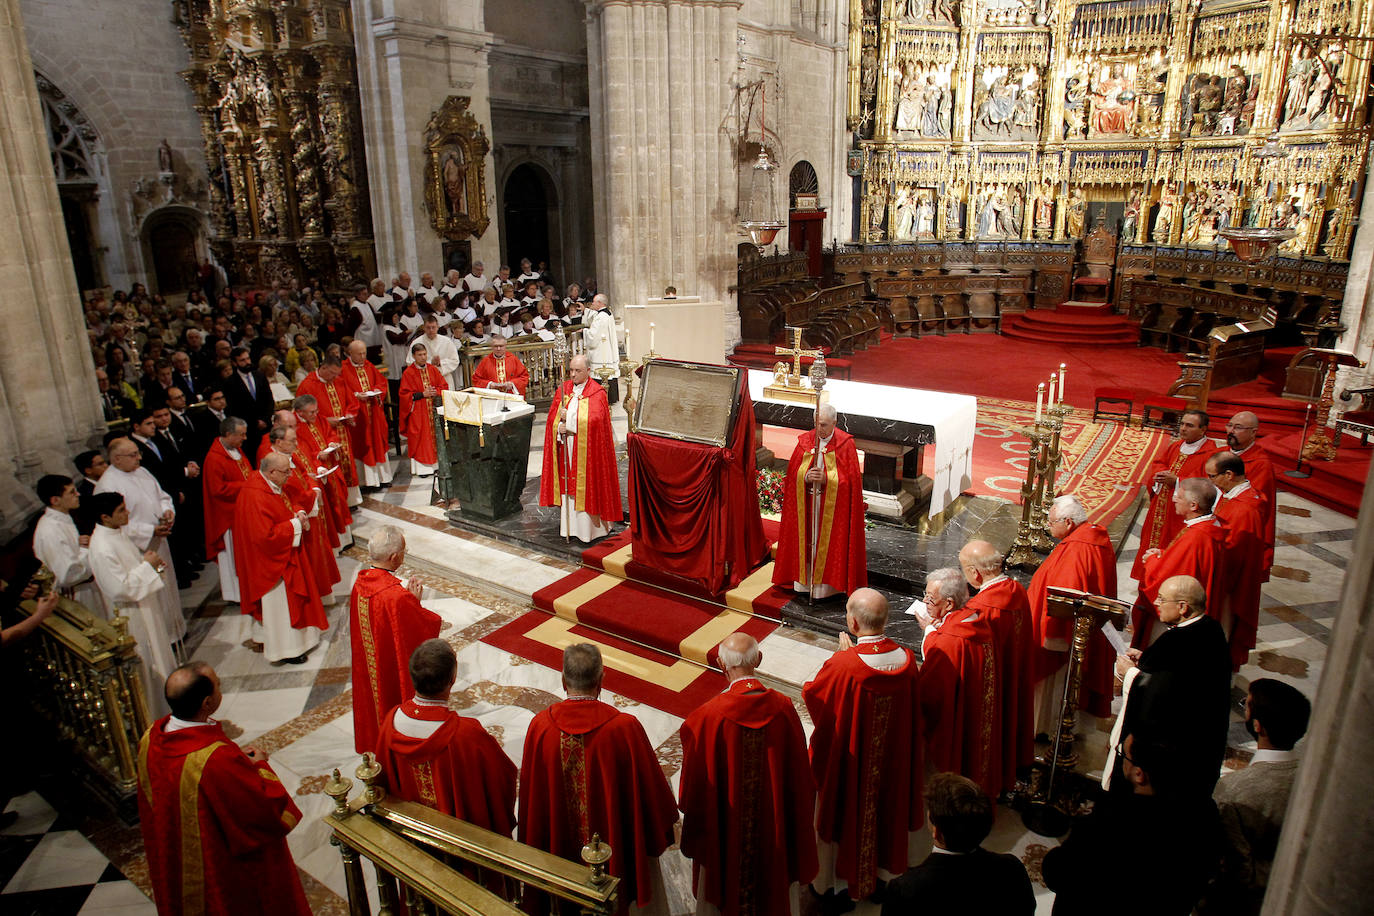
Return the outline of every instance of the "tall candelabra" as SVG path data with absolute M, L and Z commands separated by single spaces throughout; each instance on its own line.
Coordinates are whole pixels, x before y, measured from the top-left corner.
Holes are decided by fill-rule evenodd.
M 1035 419 L 1031 427 L 1019 429 L 1028 438 L 1026 478 L 1021 488 L 1022 514 L 1016 537 L 1005 561 L 1012 566 L 1038 566 L 1038 553 L 1046 553 L 1054 547 L 1048 532 L 1048 517 L 1056 492 L 1055 487 L 1062 454 L 1060 444 L 1064 420 L 1072 409 L 1062 399 L 1066 366 L 1061 364 L 1056 375 L 1051 373 L 1048 382 L 1038 384 Z

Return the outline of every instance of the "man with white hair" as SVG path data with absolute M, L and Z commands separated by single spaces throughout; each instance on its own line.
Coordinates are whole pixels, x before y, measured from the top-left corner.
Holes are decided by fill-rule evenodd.
M 1185 527 L 1164 549 L 1152 548 L 1144 552 L 1137 599 L 1132 611 L 1133 629 L 1132 647 L 1139 649 L 1149 646 L 1159 634 L 1154 624 L 1160 619 L 1155 606 L 1161 583 L 1174 576 L 1191 576 L 1202 583 L 1211 613 L 1219 619 L 1224 593 L 1226 528 L 1212 513 L 1218 492 L 1207 478 L 1195 477 L 1180 481 L 1174 492 L 1173 507 Z
M 434 277 L 432 273 L 428 272 L 423 272 L 420 277 L 421 281 L 420 286 L 416 289 L 415 294 L 417 298 L 423 299 L 426 306 L 431 306 L 435 300 L 439 297 L 440 291 L 434 287 Z
M 623 517 L 619 478 L 606 391 L 591 377 L 587 356 L 580 354 L 572 357 L 569 366 L 570 378 L 566 380 L 551 404 L 546 424 L 539 505 L 560 507 L 560 535 L 590 542 L 609 534 L 613 524 Z
M 756 639 L 738 631 L 719 643 L 717 659 L 729 682 L 728 688 L 692 713 L 681 726 L 682 758 L 679 806 L 683 813 L 681 849 L 693 861 L 698 912 L 733 912 L 732 905 L 744 897 L 754 902 L 760 913 L 795 912 L 800 886 L 810 882 L 817 872 L 816 842 L 813 824 L 816 793 L 801 722 L 790 698 L 764 686 L 754 673 L 763 658 Z M 757 801 L 744 824 L 738 791 L 740 786 L 756 787 L 749 797 Z
M 473 293 L 481 293 L 486 289 L 490 280 L 484 276 L 484 265 L 482 261 L 478 260 L 473 262 L 470 271 L 462 280 L 462 288 L 464 292 Z
M 773 584 L 819 598 L 850 592 L 867 585 L 867 574 L 862 473 L 853 436 L 836 427 L 837 412 L 830 403 L 821 403 L 816 410 L 816 427 L 800 434 L 787 468 Z
M 1002 695 L 1001 734 L 1002 791 L 1010 791 L 1016 783 L 1018 771 L 1030 766 L 1033 760 L 1034 734 L 1034 714 L 1032 670 L 1032 625 L 1029 600 L 1024 586 L 1004 573 L 1002 553 L 986 540 L 972 540 L 959 552 L 959 562 L 968 585 L 978 591 L 966 607 L 980 613 L 988 622 L 993 633 L 997 670 Z
M 1060 542 L 1035 571 L 1028 590 L 1032 616 L 1033 676 L 1036 686 L 1036 731 L 1052 736 L 1057 730 L 1073 626 L 1072 619 L 1051 617 L 1048 613 L 1048 588 L 1056 587 L 1070 588 L 1115 599 L 1117 593 L 1115 552 L 1105 527 L 1087 522 L 1087 513 L 1077 497 L 1068 493 L 1055 499 L 1048 514 L 1049 533 Z M 1094 628 L 1082 664 L 1082 678 L 1077 708 L 1095 717 L 1108 717 L 1114 692 L 1112 670 L 1116 654 L 1100 629 Z
M 975 781 L 991 798 L 997 796 L 1001 779 L 1000 731 L 1001 703 L 993 633 L 987 616 L 976 609 L 967 609 L 968 585 L 960 569 L 946 566 L 927 573 L 924 600 L 930 619 L 922 645 L 921 698 L 925 743 L 935 772 L 955 772 Z
M 382 718 L 412 695 L 408 671 L 411 655 L 420 644 L 439 635 L 441 617 L 420 605 L 423 583 L 418 577 L 403 582 L 395 573 L 405 559 L 405 539 L 399 528 L 384 524 L 371 535 L 368 544 L 371 567 L 359 572 L 350 596 L 350 635 L 352 650 L 353 716 L 355 749 L 360 753 L 376 751 Z
M 375 490 L 390 486 L 393 476 L 393 470 L 388 456 L 389 450 L 388 426 L 385 410 L 388 393 L 388 388 L 381 374 L 367 355 L 362 342 L 355 340 L 349 344 L 340 379 L 359 406 L 355 424 L 348 429 L 354 457 L 361 466 L 360 475 L 362 486 Z
M 931 836 L 925 831 L 922 792 L 925 763 L 918 667 L 912 653 L 885 636 L 889 608 L 885 596 L 870 588 L 859 588 L 850 595 L 846 610 L 847 631 L 840 634 L 839 649 L 803 689 L 803 698 L 815 727 L 810 742 L 811 767 L 818 786 L 816 813 L 819 870 L 812 886 L 836 908 L 845 904 L 831 894 L 847 894 L 856 902 L 876 893 L 879 880 L 889 880 L 922 860 L 931 847 Z
M 607 297 L 603 294 L 598 294 L 593 298 L 590 309 L 584 322 L 583 339 L 592 370 L 603 369 L 617 369 L 619 360 L 618 341 L 614 318 L 611 313 Z
M 237 500 L 241 489 L 254 471 L 242 449 L 247 435 L 247 422 L 237 417 L 227 417 L 220 423 L 220 434 L 212 443 L 205 456 L 202 477 L 206 557 L 215 559 L 218 565 L 221 594 L 225 601 L 238 603 L 241 597 L 237 578 L 231 529 Z
M 253 641 L 263 643 L 263 654 L 269 662 L 304 664 L 307 653 L 319 643 L 321 631 L 329 626 L 303 546 L 303 536 L 309 523 L 306 512 L 293 508 L 283 490 L 291 474 L 291 459 L 273 450 L 263 458 L 257 471 L 249 476 L 236 499 L 232 532 L 243 613 L 253 617 Z

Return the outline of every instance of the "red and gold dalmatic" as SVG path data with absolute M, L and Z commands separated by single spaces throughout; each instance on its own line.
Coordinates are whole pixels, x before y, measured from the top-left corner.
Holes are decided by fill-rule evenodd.
M 1183 520 L 1175 511 L 1172 503 L 1173 487 L 1164 486 L 1152 496 L 1146 518 L 1142 526 L 1139 550 L 1132 568 L 1132 577 L 1138 579 L 1142 576 L 1144 553 L 1151 548 L 1164 549 L 1183 527 Z M 1203 438 L 1199 449 L 1189 456 L 1181 452 L 1182 440 L 1175 440 L 1153 461 L 1147 473 L 1146 480 L 1148 485 L 1156 473 L 1167 470 L 1179 480 L 1205 476 L 1206 460 L 1220 449 L 1209 439 Z
M 335 467 L 339 469 L 319 481 L 325 490 L 326 504 L 333 520 L 333 530 L 341 536 L 351 523 L 351 515 L 348 508 L 348 485 L 346 475 L 348 470 L 356 472 L 350 459 L 346 461 L 346 447 L 340 444 L 341 437 L 334 435 L 325 421 L 318 414 L 315 422 L 307 422 L 297 414 L 297 456 L 305 467 Z M 318 457 L 328 446 L 337 444 L 341 445 L 332 461 L 321 462 Z
M 414 394 L 422 394 L 427 386 L 435 389 L 439 398 L 448 387 L 441 372 L 431 364 L 422 365 L 412 364 L 406 368 L 402 376 L 398 403 L 399 427 L 406 440 L 407 453 L 412 460 L 428 465 L 434 465 L 438 459 L 430 401 L 426 399 L 415 400 Z
M 389 446 L 385 406 L 388 388 L 385 380 L 373 364 L 365 359 L 361 365 L 354 365 L 351 360 L 344 360 L 340 379 L 359 407 L 355 425 L 349 428 L 349 437 L 352 443 L 354 457 L 366 466 L 381 464 L 386 461 Z M 361 394 L 368 391 L 381 391 L 381 397 L 362 398 Z
M 169 716 L 154 723 L 140 741 L 138 808 L 155 903 L 161 916 L 240 916 L 244 914 L 279 914 L 311 914 L 285 837 L 301 819 L 301 812 L 267 761 L 251 761 L 215 722 L 168 732 Z
M 216 438 L 207 452 L 202 469 L 202 476 L 206 556 L 212 559 L 224 550 L 224 535 L 230 528 L 233 522 L 234 504 L 243 485 L 253 470 L 240 448 L 237 461 L 230 457 L 221 440 Z
M 438 636 L 441 622 L 438 615 L 422 607 L 419 601 L 390 570 L 374 569 L 360 570 L 350 595 L 351 649 L 353 676 L 353 718 L 356 750 L 360 753 L 375 751 L 381 718 L 412 694 L 408 667 L 411 654 L 424 641 Z
M 525 393 L 529 382 L 529 374 L 527 369 L 519 359 L 512 353 L 507 352 L 501 360 L 493 354 L 489 354 L 482 359 L 472 374 L 471 383 L 473 388 L 486 388 L 491 382 L 500 383 L 511 382 L 522 397 Z
M 976 782 L 992 798 L 999 794 L 1002 783 L 1002 745 L 1001 712 L 1003 704 L 1002 682 L 996 662 L 995 637 L 986 616 L 961 608 L 950 613 L 922 642 L 921 696 L 926 746 L 934 771 L 958 773 Z
M 573 495 L 575 510 L 597 516 L 607 523 L 622 520 L 623 513 L 607 397 L 603 388 L 593 379 L 588 379 L 574 412 L 564 417 L 564 422 L 576 431 L 573 453 L 569 455 L 564 439 L 556 434 L 559 417 L 571 407 L 574 383 L 566 380 L 550 407 L 544 439 L 543 467 L 540 488 L 540 506 L 559 506 L 565 495 Z
M 316 517 L 308 519 L 309 528 L 302 533 L 302 545 L 318 593 L 322 599 L 332 594 L 333 586 L 342 579 L 333 551 L 340 541 L 332 529 L 333 524 L 328 507 L 322 504 Z M 283 489 L 290 499 L 294 509 L 310 513 L 315 507 L 317 483 L 302 463 L 293 452 L 290 477 Z M 324 495 L 320 491 L 319 498 L 323 503 Z
M 319 421 L 324 422 L 327 428 L 331 428 L 327 421 L 334 419 L 342 419 L 359 413 L 359 406 L 342 380 L 342 374 L 331 383 L 325 383 L 317 371 L 308 375 L 298 386 L 297 396 L 311 395 L 317 399 L 319 410 Z M 337 438 L 332 438 L 330 442 L 337 441 L 341 451 L 339 458 L 346 487 L 357 487 L 358 479 L 352 446 L 345 425 L 341 424 L 335 429 Z
M 813 575 L 816 584 L 825 584 L 844 594 L 867 585 L 864 513 L 862 478 L 853 436 L 837 428 L 827 443 L 823 455 L 825 477 Z M 805 476 L 815 462 L 816 432 L 812 429 L 802 433 L 789 461 L 773 580 L 775 584 L 790 589 L 795 581 L 805 583 L 812 508 Z

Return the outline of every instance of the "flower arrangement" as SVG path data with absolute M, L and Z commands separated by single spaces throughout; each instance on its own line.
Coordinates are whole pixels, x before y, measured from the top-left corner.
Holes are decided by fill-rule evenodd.
M 757 488 L 759 500 L 760 511 L 765 514 L 777 514 L 781 512 L 783 501 L 783 492 L 786 476 L 783 471 L 767 468 L 760 468 L 757 472 Z

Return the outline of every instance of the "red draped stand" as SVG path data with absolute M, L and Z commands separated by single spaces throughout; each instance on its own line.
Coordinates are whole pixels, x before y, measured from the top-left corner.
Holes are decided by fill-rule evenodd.
M 715 596 L 734 587 L 766 558 L 768 547 L 760 515 L 756 483 L 754 413 L 743 374 L 739 386 L 740 405 L 727 447 L 685 442 L 642 433 L 628 434 L 630 531 L 634 562 L 685 580 Z

